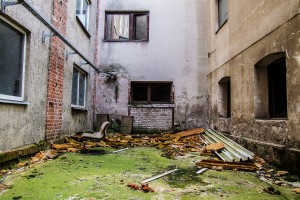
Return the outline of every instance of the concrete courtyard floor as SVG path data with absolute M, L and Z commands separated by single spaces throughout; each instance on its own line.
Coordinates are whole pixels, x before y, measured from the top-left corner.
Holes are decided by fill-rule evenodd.
M 0 199 L 6 200 L 17 199 L 39 200 L 58 199 L 78 200 L 83 199 L 89 200 L 96 199 L 104 199 L 119 200 L 128 199 L 132 200 L 145 199 L 168 199 L 172 200 L 179 199 L 185 200 L 200 199 L 240 199 L 244 200 L 249 199 L 300 199 L 300 195 L 293 192 L 291 188 L 287 187 L 272 185 L 276 190 L 280 191 L 281 195 L 269 194 L 263 191 L 263 188 L 268 188 L 270 184 L 259 179 L 257 173 L 234 171 L 221 171 L 209 170 L 200 175 L 196 174 L 195 162 L 203 158 L 197 153 L 193 153 L 174 159 L 170 159 L 162 156 L 163 152 L 155 148 L 147 147 L 135 147 L 128 150 L 116 153 L 110 153 L 116 149 L 108 148 L 104 148 L 107 153 L 100 155 L 90 155 L 75 153 L 65 153 L 54 159 L 24 167 L 5 176 L 0 183 Z M 137 184 L 146 179 L 161 173 L 174 169 L 175 168 L 180 169 L 174 173 L 153 181 L 148 185 L 155 190 L 147 194 L 140 190 L 133 190 L 127 186 L 128 182 Z

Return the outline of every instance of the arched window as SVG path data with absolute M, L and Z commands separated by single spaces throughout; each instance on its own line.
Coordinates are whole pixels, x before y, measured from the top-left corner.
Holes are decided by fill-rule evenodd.
M 265 57 L 261 60 L 255 65 L 255 101 L 255 117 L 258 119 L 276 119 L 287 118 L 287 100 L 286 77 L 286 66 L 285 53 L 275 53 L 269 55 Z

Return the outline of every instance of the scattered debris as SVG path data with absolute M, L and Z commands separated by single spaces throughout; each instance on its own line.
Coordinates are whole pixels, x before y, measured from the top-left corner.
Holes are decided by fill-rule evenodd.
M 250 171 L 256 171 L 257 169 L 256 165 L 252 164 L 254 163 L 244 162 L 225 162 L 217 160 L 203 160 L 196 163 L 197 166 L 205 167 L 207 168 L 219 170 L 233 170 Z
M 150 192 L 154 192 L 154 191 L 153 189 L 149 187 L 148 183 L 142 183 L 141 186 L 137 185 L 133 183 L 129 183 L 128 185 L 127 183 L 127 187 L 129 187 L 134 190 L 142 190 L 142 191 L 147 193 Z
M 203 168 L 196 172 L 197 174 L 201 174 L 207 170 L 209 169 L 207 168 Z
M 224 148 L 220 153 L 216 153 L 221 160 L 226 161 L 233 161 L 237 162 L 242 161 L 248 161 L 253 160 L 254 156 L 254 154 L 232 140 L 226 137 L 222 134 L 218 132 L 211 129 L 208 129 L 205 133 L 200 136 L 203 141 L 207 142 L 209 144 L 219 143 L 220 142 L 224 144 Z M 203 136 L 204 139 L 202 139 Z
M 300 188 L 295 188 L 292 190 L 298 194 L 300 194 Z
M 158 179 L 172 173 L 178 170 L 179 169 L 175 169 L 170 171 L 169 171 L 159 175 L 153 177 L 145 180 L 141 182 L 141 184 L 150 182 L 154 180 Z
M 112 152 L 112 153 L 116 153 L 128 150 L 130 148 L 125 148 L 123 149 L 117 150 Z
M 276 190 L 272 187 L 268 187 L 262 190 L 267 193 L 276 195 L 280 195 L 282 193 L 278 190 Z
M 284 176 L 288 174 L 290 172 L 286 171 L 277 171 L 276 176 Z
M 205 147 L 207 149 L 205 150 L 212 151 L 219 151 L 223 149 L 224 148 L 224 144 L 221 142 L 217 142 L 219 143 L 210 144 Z

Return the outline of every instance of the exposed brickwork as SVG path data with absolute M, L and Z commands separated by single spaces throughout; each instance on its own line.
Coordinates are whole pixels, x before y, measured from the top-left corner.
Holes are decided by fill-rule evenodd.
M 47 99 L 47 108 L 46 131 L 46 141 L 49 143 L 55 140 L 59 139 L 59 134 L 61 130 L 62 122 L 62 114 L 63 92 L 64 70 L 65 56 L 65 44 L 57 37 L 52 37 L 50 41 L 50 52 L 49 63 L 48 76 Z M 67 9 L 68 0 L 53 0 L 53 8 L 52 23 L 62 34 L 66 34 Z
M 100 28 L 99 24 L 100 16 L 100 0 L 97 0 L 97 11 L 96 18 L 95 35 L 95 49 L 93 57 L 95 66 L 98 67 L 99 65 L 100 56 L 99 55 L 99 36 Z M 97 84 L 98 74 L 95 70 L 94 75 L 93 84 L 92 101 L 92 115 L 93 121 L 97 129 L 98 124 L 97 126 L 96 109 L 96 94 Z
M 133 116 L 133 132 L 141 132 L 145 131 L 146 132 L 165 131 L 170 130 L 172 129 L 173 121 L 173 108 L 163 108 L 135 107 L 131 107 L 130 110 L 130 116 Z

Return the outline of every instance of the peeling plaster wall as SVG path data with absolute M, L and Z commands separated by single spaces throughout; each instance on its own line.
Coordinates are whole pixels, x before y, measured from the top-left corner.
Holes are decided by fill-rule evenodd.
M 299 108 L 300 110 L 300 82 L 299 78 L 300 72 L 299 52 L 300 42 L 300 33 L 299 29 L 300 19 L 300 0 L 292 1 L 242 1 L 228 0 L 228 20 L 220 30 L 215 34 L 215 8 L 214 1 L 210 1 L 210 30 L 211 34 L 210 43 L 210 56 L 209 60 L 210 66 L 209 80 L 210 86 L 210 126 L 224 132 L 230 132 L 236 139 L 246 140 L 253 145 L 248 146 L 260 155 L 267 157 L 269 161 L 281 164 L 287 160 L 284 156 L 289 154 L 287 151 L 292 152 L 290 155 L 298 155 L 288 162 L 294 166 L 299 157 L 300 141 L 300 127 L 299 123 L 300 115 Z M 288 120 L 261 120 L 255 119 L 255 64 L 267 55 L 279 52 L 284 52 L 286 56 L 287 80 L 287 96 L 288 116 Z M 218 110 L 218 93 L 219 87 L 218 82 L 225 76 L 230 76 L 231 88 L 231 118 L 220 118 Z M 281 151 L 286 148 L 286 153 Z M 277 153 L 279 148 L 281 153 Z
M 116 102 L 114 91 L 115 84 L 109 83 L 105 83 L 104 75 L 100 76 L 97 83 L 96 112 L 106 114 L 128 115 L 128 97 L 130 81 L 173 81 L 175 92 L 175 123 L 180 124 L 182 128 L 203 127 L 207 127 L 208 100 L 207 67 L 207 35 L 208 9 L 206 0 L 166 0 L 158 2 L 153 0 L 144 1 L 132 0 L 101 0 L 101 6 L 100 25 L 101 29 L 100 36 L 100 65 L 104 68 L 111 65 L 121 66 L 122 70 L 118 75 L 117 81 L 119 86 L 119 92 L 117 101 Z M 104 42 L 105 10 L 147 10 L 150 14 L 149 37 L 149 42 Z
M 21 105 L 0 103 L 0 151 L 3 151 L 38 142 L 45 139 L 46 106 L 47 86 L 47 77 L 49 54 L 49 40 L 42 44 L 42 31 L 49 32 L 49 30 L 43 25 L 29 12 L 21 5 L 17 5 L 15 6 L 7 7 L 6 12 L 8 16 L 29 31 L 27 36 L 25 70 L 25 82 L 24 101 L 30 102 L 30 105 Z M 46 2 L 42 1 L 33 1 L 32 3 L 36 8 L 37 10 L 42 11 L 43 15 L 48 19 L 51 19 L 52 7 L 52 0 Z

